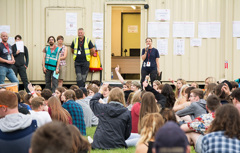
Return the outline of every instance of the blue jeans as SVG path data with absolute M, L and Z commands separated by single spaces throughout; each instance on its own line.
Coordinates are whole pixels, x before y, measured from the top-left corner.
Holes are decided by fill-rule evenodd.
M 136 146 L 137 143 L 140 138 L 140 135 L 137 133 L 131 133 L 130 137 L 126 140 L 125 139 L 125 143 L 126 143 L 128 147 L 135 146 Z
M 19 85 L 19 81 L 16 76 L 13 70 L 11 69 L 13 68 L 9 68 L 2 66 L 0 66 L 0 84 L 4 84 L 5 78 L 6 77 L 13 83 L 18 83 Z

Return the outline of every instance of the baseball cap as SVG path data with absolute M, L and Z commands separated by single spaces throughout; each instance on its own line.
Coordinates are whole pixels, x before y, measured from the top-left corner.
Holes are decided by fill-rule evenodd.
M 185 153 L 188 145 L 189 145 L 188 142 L 187 138 L 184 132 L 184 131 L 181 130 L 177 123 L 176 123 L 172 121 L 168 121 L 164 126 L 159 129 L 156 135 L 155 140 L 155 145 L 156 153 Z

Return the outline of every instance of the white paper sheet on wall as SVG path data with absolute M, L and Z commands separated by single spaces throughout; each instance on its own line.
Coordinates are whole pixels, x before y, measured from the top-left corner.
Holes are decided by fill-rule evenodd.
M 148 37 L 169 37 L 169 22 L 148 22 Z
M 93 37 L 96 38 L 103 38 L 103 30 L 93 30 Z
M 220 38 L 221 28 L 221 23 L 219 22 L 199 22 L 198 25 L 198 37 L 201 38 Z
M 183 39 L 174 39 L 174 55 L 184 55 L 185 49 L 185 40 Z
M 220 38 L 220 31 L 221 27 L 220 29 L 221 25 L 220 22 L 210 22 L 210 28 L 209 26 L 210 30 L 209 28 L 210 36 L 210 38 Z
M 14 37 L 9 37 L 7 42 L 11 45 L 14 45 L 15 41 Z
M 158 39 L 157 42 L 157 48 L 160 56 L 161 55 L 167 55 L 168 53 L 168 39 Z
M 237 50 L 240 50 L 240 38 L 237 38 Z
M 20 50 L 20 53 L 24 53 L 24 45 L 23 41 L 17 41 L 16 44 L 17 50 Z
M 198 25 L 198 37 L 201 38 L 209 38 L 209 27 L 210 23 L 208 22 L 199 22 Z
M 1 25 L 0 28 L 0 33 L 5 32 L 9 34 L 10 32 L 10 25 Z
M 156 9 L 155 12 L 155 20 L 170 20 L 170 10 L 168 9 Z
M 190 41 L 190 45 L 193 47 L 198 47 L 202 45 L 202 39 L 192 38 Z
M 185 37 L 190 37 L 190 38 L 194 37 L 195 27 L 195 23 L 193 22 L 184 22 L 184 29 Z
M 233 21 L 233 37 L 240 37 L 240 21 Z
M 92 15 L 92 20 L 95 21 L 103 21 L 103 13 L 98 13 L 94 12 Z
M 184 22 L 174 22 L 173 25 L 173 37 L 185 37 L 184 24 Z
M 99 50 L 103 50 L 103 39 L 95 39 L 96 49 Z
M 77 34 L 77 13 L 66 13 L 66 35 L 69 36 L 76 36 Z
M 93 22 L 93 30 L 102 30 L 103 28 L 103 22 Z
M 173 25 L 173 37 L 194 37 L 194 22 L 174 22 Z

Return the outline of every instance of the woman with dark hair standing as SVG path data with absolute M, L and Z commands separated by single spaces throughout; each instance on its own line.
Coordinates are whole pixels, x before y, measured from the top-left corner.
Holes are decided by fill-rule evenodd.
M 146 75 L 149 75 L 150 73 L 151 84 L 152 86 L 155 79 L 156 81 L 157 75 L 160 75 L 160 67 L 159 58 L 160 58 L 158 50 L 152 46 L 152 39 L 148 37 L 147 39 L 146 37 L 146 48 L 142 49 L 142 58 L 143 62 L 141 70 L 141 84 L 142 84 L 146 77 Z

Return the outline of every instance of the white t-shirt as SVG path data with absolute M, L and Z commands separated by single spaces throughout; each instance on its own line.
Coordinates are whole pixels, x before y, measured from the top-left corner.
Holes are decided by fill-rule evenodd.
M 36 111 L 30 110 L 31 115 L 33 119 L 36 119 L 38 127 L 39 127 L 47 123 L 52 121 L 52 120 L 48 112 L 44 111 L 34 112 Z

